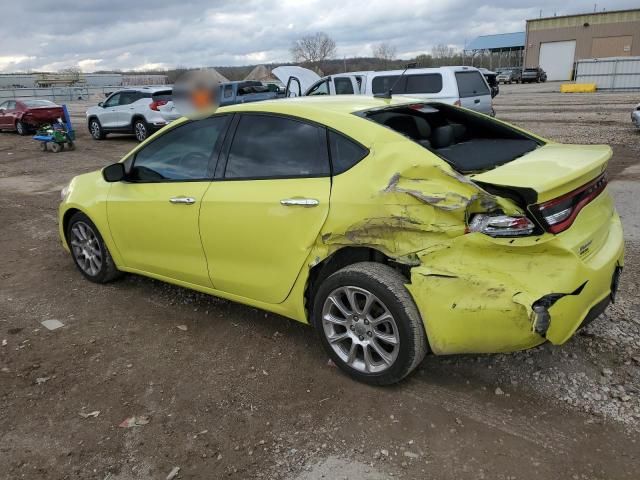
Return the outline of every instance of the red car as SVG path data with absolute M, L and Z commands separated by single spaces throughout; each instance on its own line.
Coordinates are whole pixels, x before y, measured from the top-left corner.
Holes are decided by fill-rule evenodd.
M 40 99 L 25 99 L 23 100 L 8 100 L 0 103 L 0 130 L 15 130 L 20 135 L 25 135 L 31 130 L 43 124 L 55 122 L 59 118 L 64 118 L 63 108 L 48 100 Z

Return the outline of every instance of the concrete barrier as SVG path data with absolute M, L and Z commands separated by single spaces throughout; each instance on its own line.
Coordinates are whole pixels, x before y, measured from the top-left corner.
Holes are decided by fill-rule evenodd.
M 595 83 L 576 83 L 574 84 L 562 84 L 560 87 L 560 93 L 591 93 L 595 92 L 597 88 Z

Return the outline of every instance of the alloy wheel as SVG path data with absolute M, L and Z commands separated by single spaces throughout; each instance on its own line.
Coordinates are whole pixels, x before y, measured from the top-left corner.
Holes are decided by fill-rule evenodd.
M 338 357 L 350 367 L 360 372 L 367 373 L 380 373 L 391 367 L 397 358 L 400 346 L 400 341 L 398 329 L 395 319 L 386 306 L 377 296 L 365 289 L 353 286 L 345 286 L 333 290 L 325 300 L 322 313 L 322 323 L 324 334 L 329 344 Z
M 96 139 L 100 138 L 100 126 L 97 121 L 92 121 L 90 127 L 90 131 L 93 138 Z
M 78 221 L 72 226 L 70 243 L 75 260 L 84 273 L 90 276 L 97 276 L 102 267 L 102 253 L 97 235 L 91 227 L 86 222 Z
M 136 122 L 135 127 L 134 126 L 136 139 L 139 141 L 142 141 L 146 139 L 147 135 L 147 130 L 145 125 L 141 122 Z

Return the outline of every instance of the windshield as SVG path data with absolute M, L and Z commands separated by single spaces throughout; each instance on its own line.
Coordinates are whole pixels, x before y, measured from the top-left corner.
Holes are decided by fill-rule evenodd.
M 45 107 L 54 107 L 58 106 L 54 103 L 48 100 L 39 100 L 33 99 L 35 100 L 23 100 L 22 103 L 26 106 L 30 108 Z

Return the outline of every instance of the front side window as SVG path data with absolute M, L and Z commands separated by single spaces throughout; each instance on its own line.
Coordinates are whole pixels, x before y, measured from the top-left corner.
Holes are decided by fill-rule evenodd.
M 467 72 L 456 72 L 455 75 L 458 85 L 459 95 L 462 98 L 484 95 L 489 95 L 489 90 L 481 73 L 477 71 L 469 71 Z
M 240 119 L 229 154 L 224 178 L 231 179 L 250 178 L 254 179 L 267 178 L 311 177 L 328 176 L 330 172 L 324 129 L 304 122 L 274 115 L 244 114 Z
M 109 98 L 104 104 L 104 107 L 112 107 L 118 105 L 120 100 L 120 93 L 116 93 L 110 97 Z
M 330 81 L 326 80 L 319 83 L 317 84 L 312 87 L 307 95 L 311 96 L 312 95 L 328 95 L 330 94 L 329 89 L 329 82 Z
M 335 90 L 337 95 L 346 94 L 354 94 L 353 84 L 350 78 L 338 77 L 334 79 Z
M 218 151 L 229 121 L 229 116 L 219 116 L 187 123 L 174 128 L 137 152 L 130 174 L 130 179 L 135 182 L 150 182 L 204 180 L 210 177 L 209 165 L 214 151 Z
M 233 96 L 233 86 L 229 84 L 224 86 L 224 98 L 229 98 Z

